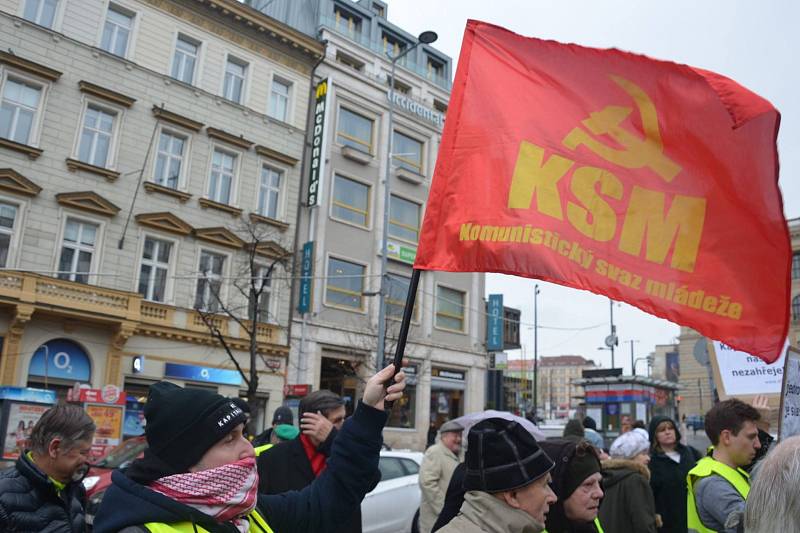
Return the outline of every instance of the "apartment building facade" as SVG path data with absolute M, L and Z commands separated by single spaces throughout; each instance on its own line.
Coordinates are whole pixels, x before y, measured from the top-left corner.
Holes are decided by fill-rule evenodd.
M 247 385 L 221 343 L 226 344 L 248 374 L 250 337 L 256 337 L 260 424 L 283 399 L 288 357 L 289 275 L 282 260 L 294 250 L 294 235 L 311 68 L 324 51 L 318 41 L 233 0 L 0 0 L 0 268 L 0 330 L 3 336 L 0 384 L 55 389 L 62 398 L 76 383 L 98 388 L 114 384 L 133 396 L 145 396 L 149 384 L 164 378 L 189 386 L 210 388 L 227 395 L 242 395 Z M 260 319 L 255 325 L 237 311 L 248 306 L 236 283 L 258 278 Z
M 584 392 L 582 388 L 572 383 L 573 380 L 581 378 L 583 370 L 596 368 L 595 362 L 578 355 L 539 356 L 537 368 L 538 383 L 536 388 L 538 415 L 548 419 L 558 419 L 569 418 L 580 405 L 578 397 Z M 532 404 L 531 399 L 533 395 L 534 363 L 532 359 L 508 360 L 508 368 L 504 373 L 506 392 L 506 404 L 510 406 L 525 404 L 517 409 L 524 413 Z
M 384 209 L 389 209 L 387 269 L 387 353 L 393 353 L 449 99 L 452 59 L 429 45 L 420 45 L 399 61 L 396 68 L 393 128 L 389 128 L 389 60 L 415 44 L 417 38 L 387 20 L 387 5 L 381 1 L 278 0 L 262 4 L 267 14 L 326 42 L 325 59 L 315 71 L 315 80 L 327 80 L 327 110 L 323 143 L 324 150 L 318 206 L 301 208 L 300 240 L 313 244 L 313 280 L 308 314 L 295 314 L 289 382 L 330 389 L 353 401 L 359 396 L 365 378 L 374 371 L 377 347 L 382 238 Z M 408 395 L 395 406 L 383 436 L 390 445 L 423 449 L 443 421 L 484 408 L 486 356 L 485 343 L 484 274 L 422 272 L 407 350 L 409 385 Z M 384 202 L 386 165 L 391 164 L 389 206 Z M 393 144 L 391 163 L 387 153 L 390 134 Z

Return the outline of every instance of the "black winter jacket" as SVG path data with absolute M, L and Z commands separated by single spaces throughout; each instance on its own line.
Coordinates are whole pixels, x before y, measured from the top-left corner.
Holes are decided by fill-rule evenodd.
M 299 437 L 292 440 L 280 443 L 271 448 L 258 457 L 259 485 L 259 492 L 265 494 L 278 494 L 294 490 L 301 490 L 312 483 L 315 478 L 312 468 Z M 361 511 L 359 506 L 355 511 L 350 519 L 338 529 L 336 533 L 361 533 L 362 529 Z M 329 458 L 337 432 L 334 427 L 327 440 L 318 447 L 318 451 Z M 380 479 L 379 473 L 367 491 L 371 491 Z
M 651 460 L 649 468 L 651 474 L 650 485 L 654 496 L 657 514 L 661 516 L 662 526 L 658 528 L 659 533 L 687 533 L 687 474 L 702 456 L 701 452 L 692 447 L 678 444 L 676 450 L 680 455 L 680 463 L 676 462 L 663 453 L 656 450 L 651 451 Z M 677 425 L 668 417 L 656 416 L 650 422 L 649 430 L 651 443 L 655 442 L 655 430 L 660 423 L 666 421 L 672 422 L 676 432 L 676 438 L 679 442 L 681 435 Z
M 82 533 L 86 531 L 84 510 L 85 492 L 81 482 L 70 482 L 59 495 L 49 478 L 31 462 L 24 452 L 14 466 L 0 472 L 0 530 L 4 533 Z
M 335 441 L 325 470 L 313 483 L 302 490 L 275 495 L 258 495 L 257 509 L 275 533 L 324 533 L 336 531 L 358 506 L 370 487 L 371 481 L 379 475 L 378 464 L 382 438 L 382 430 L 387 417 L 386 413 L 360 403 L 353 416 L 347 420 Z M 139 526 L 148 522 L 171 523 L 189 521 L 214 533 L 236 533 L 236 528 L 231 523 L 219 524 L 211 517 L 191 507 L 178 503 L 134 481 L 123 472 L 115 471 L 112 475 L 112 484 L 106 493 L 94 521 L 94 533 L 116 533 L 130 526 Z

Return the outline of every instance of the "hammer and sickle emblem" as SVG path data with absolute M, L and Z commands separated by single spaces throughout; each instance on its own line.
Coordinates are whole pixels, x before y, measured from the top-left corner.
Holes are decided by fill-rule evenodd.
M 680 166 L 664 154 L 655 105 L 646 93 L 634 83 L 618 76 L 610 75 L 611 79 L 631 97 L 639 110 L 644 131 L 644 139 L 620 125 L 633 112 L 631 107 L 609 105 L 600 111 L 590 113 L 589 117 L 581 122 L 588 132 L 580 127 L 575 128 L 564 138 L 563 143 L 568 149 L 575 150 L 580 145 L 584 145 L 590 150 L 607 161 L 623 167 L 632 169 L 649 167 L 667 182 L 671 182 L 681 170 Z M 613 148 L 591 136 L 606 134 L 625 149 Z

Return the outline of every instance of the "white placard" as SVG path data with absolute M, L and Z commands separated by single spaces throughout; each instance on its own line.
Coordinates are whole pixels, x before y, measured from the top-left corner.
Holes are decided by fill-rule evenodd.
M 800 434 L 800 352 L 793 349 L 789 349 L 786 356 L 785 369 L 781 403 L 781 420 L 779 432 L 779 436 L 781 440 L 791 436 Z
M 781 357 L 772 364 L 767 364 L 757 357 L 734 349 L 718 341 L 713 341 L 720 376 L 725 394 L 729 396 L 764 394 L 780 394 L 783 380 L 783 373 L 786 349 L 782 351 Z

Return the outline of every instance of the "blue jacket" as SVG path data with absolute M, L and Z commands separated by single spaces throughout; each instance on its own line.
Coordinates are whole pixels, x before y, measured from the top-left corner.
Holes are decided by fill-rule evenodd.
M 378 470 L 379 454 L 382 443 L 382 430 L 387 418 L 386 413 L 362 404 L 357 407 L 353 416 L 347 420 L 334 442 L 326 469 L 313 483 L 301 491 L 294 491 L 276 495 L 258 495 L 258 510 L 275 533 L 320 533 L 334 531 L 350 518 L 370 488 L 371 481 L 380 475 Z M 130 479 L 123 472 L 117 471 L 112 474 L 112 485 L 106 492 L 94 521 L 93 533 L 116 533 L 125 528 L 150 522 L 171 523 L 182 521 L 190 521 L 214 533 L 236 532 L 232 524 L 218 524 L 210 517 L 192 508 L 174 501 Z

